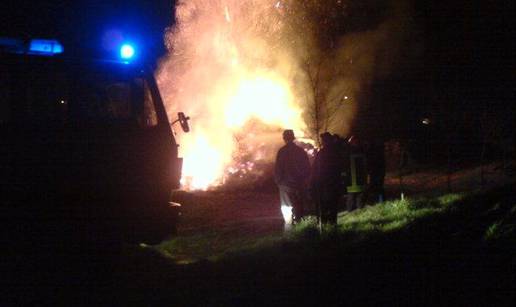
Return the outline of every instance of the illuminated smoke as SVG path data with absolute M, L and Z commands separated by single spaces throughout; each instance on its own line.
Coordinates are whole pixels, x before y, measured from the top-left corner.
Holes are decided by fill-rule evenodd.
M 184 0 L 176 2 L 176 25 L 167 31 L 164 39 L 170 54 L 161 61 L 157 74 L 158 83 L 170 117 L 175 118 L 179 110 L 191 117 L 191 133 L 183 134 L 177 128 L 181 154 L 184 158 L 182 183 L 184 188 L 201 189 L 222 183 L 225 177 L 239 172 L 252 172 L 256 161 L 271 161 L 281 143 L 281 131 L 286 128 L 295 130 L 296 136 L 311 144 L 315 138 L 313 119 L 314 101 L 329 101 L 330 106 L 323 110 L 323 117 L 334 117 L 324 122 L 324 129 L 344 135 L 349 130 L 359 100 L 363 99 L 366 86 L 372 78 L 378 62 L 379 45 L 389 43 L 397 29 L 387 20 L 372 29 L 355 33 L 337 33 L 329 52 L 319 38 L 324 37 L 324 21 L 316 20 L 318 16 L 337 11 L 344 17 L 349 13 L 346 1 L 280 0 Z M 310 78 L 315 75 L 319 77 L 319 87 L 315 91 L 310 85 Z M 243 155 L 248 161 L 240 160 Z

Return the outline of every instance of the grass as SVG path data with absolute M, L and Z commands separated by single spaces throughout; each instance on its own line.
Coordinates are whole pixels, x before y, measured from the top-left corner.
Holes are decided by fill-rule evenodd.
M 397 230 L 420 218 L 442 213 L 447 208 L 453 203 L 448 199 L 460 199 L 460 195 L 454 195 L 456 194 L 437 199 L 410 199 L 390 201 L 371 207 L 341 216 L 339 220 L 339 228 L 344 232 L 348 231 L 361 232 L 383 232 L 385 233 Z
M 172 239 L 156 246 L 127 246 L 115 260 L 99 265 L 107 274 L 84 275 L 86 283 L 75 274 L 65 283 L 66 289 L 58 282 L 51 284 L 46 278 L 40 283 L 5 293 L 6 297 L 21 293 L 22 303 L 41 305 L 43 301 L 31 299 L 35 292 L 55 303 L 64 302 L 55 293 L 64 293 L 67 305 L 224 306 L 277 306 L 281 305 L 360 306 L 364 305 L 399 306 L 449 305 L 464 306 L 512 306 L 514 299 L 516 256 L 516 194 L 512 185 L 484 192 L 444 195 L 440 197 L 412 199 L 386 202 L 349 213 L 340 213 L 337 226 L 324 225 L 320 234 L 315 218 L 308 218 L 285 235 L 281 233 L 256 236 L 251 233 L 244 234 L 228 230 L 209 231 Z
M 324 225 L 320 234 L 315 218 L 309 218 L 296 226 L 292 232 L 273 244 L 256 248 L 252 252 L 240 251 L 230 253 L 219 260 L 221 269 L 236 265 L 240 267 L 254 266 L 258 267 L 243 278 L 255 278 L 254 273 L 259 272 L 265 276 L 278 276 L 278 282 L 267 277 L 258 278 L 258 283 L 263 282 L 258 288 L 265 287 L 271 294 L 275 286 L 282 287 L 281 282 L 291 282 L 306 292 L 296 297 L 298 303 L 318 303 L 317 299 L 328 300 L 329 305 L 351 304 L 412 305 L 469 305 L 510 306 L 514 298 L 514 275 L 516 248 L 516 207 L 515 194 L 511 186 L 484 192 L 475 192 L 460 194 L 449 194 L 434 198 L 407 199 L 403 201 L 392 201 L 348 213 L 340 213 L 337 226 Z M 309 294 L 313 286 L 319 294 Z M 220 295 L 220 299 L 226 302 L 227 297 Z
M 166 241 L 155 247 L 158 252 L 180 264 L 186 264 L 193 263 L 200 260 L 218 261 L 231 254 L 236 253 L 244 253 L 248 254 L 258 250 L 270 247 L 282 240 L 282 236 L 272 235 L 257 238 L 244 236 L 233 238 L 227 238 L 224 233 L 215 232 L 207 232 L 200 234 L 176 238 Z
M 475 247 L 489 242 L 494 244 L 501 240 L 509 240 L 515 233 L 514 219 L 516 210 L 516 203 L 501 205 L 499 198 L 508 197 L 506 188 L 486 193 L 477 192 L 457 194 L 447 194 L 442 196 L 389 201 L 352 212 L 340 212 L 337 226 L 324 225 L 320 233 L 316 218 L 312 216 L 306 218 L 288 233 L 284 234 L 279 233 L 260 237 L 230 234 L 212 231 L 185 237 L 180 237 L 164 242 L 155 248 L 158 252 L 180 263 L 191 263 L 201 260 L 218 261 L 237 256 L 258 254 L 266 250 L 280 249 L 286 244 L 312 247 L 318 244 L 336 245 L 340 248 L 351 248 L 355 245 L 366 244 L 370 241 L 378 240 L 405 239 L 417 237 L 428 239 L 427 243 L 437 241 L 475 234 Z M 456 244 L 468 244 L 464 242 Z M 467 240 L 472 238 L 461 238 Z

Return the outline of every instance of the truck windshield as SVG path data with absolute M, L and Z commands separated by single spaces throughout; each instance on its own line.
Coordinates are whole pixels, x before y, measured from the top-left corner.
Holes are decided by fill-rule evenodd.
M 107 123 L 128 123 L 132 122 L 144 127 L 155 126 L 157 123 L 157 119 L 151 96 L 146 81 L 142 78 L 119 79 L 97 73 L 88 75 L 79 76 L 72 81 L 72 90 L 64 104 L 67 105 L 69 118 L 80 121 Z
M 114 124 L 131 123 L 143 128 L 155 126 L 158 122 L 152 98 L 145 78 L 136 74 L 130 74 L 126 71 L 106 70 L 95 70 L 85 66 L 78 67 L 50 65 L 46 63 L 4 66 L 0 70 L 0 83 L 7 85 L 0 88 L 0 124 L 13 122 L 43 126 L 52 126 L 56 124 Z

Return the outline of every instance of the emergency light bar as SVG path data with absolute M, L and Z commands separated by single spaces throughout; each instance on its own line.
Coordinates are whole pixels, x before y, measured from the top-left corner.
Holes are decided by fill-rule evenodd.
M 8 52 L 22 54 L 32 54 L 50 56 L 57 54 L 63 53 L 64 49 L 60 42 L 56 40 L 46 39 L 32 39 L 27 42 L 20 39 L 16 39 L 4 37 L 0 37 L 0 50 L 4 50 Z
M 63 53 L 64 49 L 62 45 L 56 40 L 33 39 L 30 41 L 29 48 L 29 53 L 47 55 L 51 55 Z
M 25 40 L 16 38 L 0 37 L 0 51 L 3 52 L 19 54 L 26 54 L 46 56 L 52 56 L 64 53 L 64 47 L 57 39 L 35 39 Z M 137 51 L 137 47 L 131 42 L 126 42 L 118 46 L 118 59 L 123 61 L 123 63 L 128 64 L 139 56 Z

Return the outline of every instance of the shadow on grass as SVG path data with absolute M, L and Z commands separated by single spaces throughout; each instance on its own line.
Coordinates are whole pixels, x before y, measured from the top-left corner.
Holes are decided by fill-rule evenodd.
M 86 283 L 79 280 L 62 280 L 63 284 L 52 283 L 32 285 L 17 290 L 30 292 L 34 290 L 47 295 L 35 299 L 28 295 L 22 297 L 22 303 L 37 304 L 43 302 L 43 298 L 78 305 L 186 305 L 190 306 L 307 305 L 338 306 L 349 305 L 405 305 L 412 306 L 429 305 L 510 306 L 514 300 L 515 228 L 516 203 L 513 187 L 505 187 L 483 193 L 444 196 L 439 198 L 387 203 L 340 216 L 338 227 L 326 226 L 321 236 L 313 220 L 298 226 L 292 233 L 280 240 L 272 238 L 256 243 L 241 241 L 242 249 L 235 248 L 213 261 L 203 260 L 186 265 L 177 265 L 157 247 L 126 246 L 119 255 L 97 268 L 106 270 L 109 274 L 95 275 Z
M 220 263 L 221 267 L 237 265 L 254 267 L 253 272 L 259 271 L 261 276 L 277 276 L 277 279 L 263 279 L 259 284 L 275 294 L 275 289 L 300 289 L 299 293 L 291 292 L 296 303 L 327 301 L 331 304 L 369 304 L 382 302 L 388 304 L 429 304 L 510 306 L 514 300 L 515 236 L 515 224 L 516 202 L 513 187 L 505 187 L 486 192 L 463 195 L 449 195 L 435 199 L 425 199 L 382 205 L 342 216 L 338 227 L 328 227 L 320 237 L 314 224 L 305 225 L 292 236 L 291 240 L 269 249 L 259 251 L 244 259 L 236 255 Z M 397 222 L 397 217 L 405 220 L 397 227 L 388 226 Z M 245 276 L 256 281 L 256 277 Z M 292 284 L 285 286 L 286 280 Z

